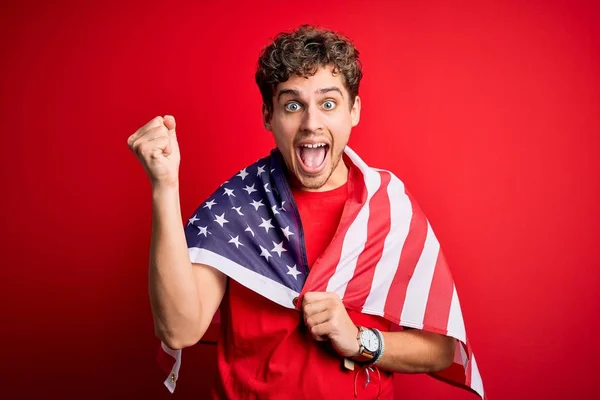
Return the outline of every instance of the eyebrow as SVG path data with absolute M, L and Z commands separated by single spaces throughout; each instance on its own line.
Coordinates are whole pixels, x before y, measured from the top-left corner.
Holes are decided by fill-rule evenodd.
M 298 97 L 300 97 L 300 91 L 299 91 L 295 89 L 283 89 L 279 91 L 277 99 L 279 101 L 282 95 L 286 95 L 286 94 Z M 330 92 L 338 92 L 342 97 L 343 99 L 343 93 L 339 88 L 335 86 L 334 86 L 323 88 L 316 90 L 316 93 L 320 94 L 324 94 Z

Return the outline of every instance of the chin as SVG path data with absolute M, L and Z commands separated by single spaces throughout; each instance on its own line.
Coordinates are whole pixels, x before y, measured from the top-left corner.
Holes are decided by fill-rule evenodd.
M 330 172 L 326 174 L 324 173 L 319 176 L 314 176 L 296 175 L 296 178 L 300 184 L 303 189 L 313 190 L 317 190 L 322 188 L 328 181 L 332 171 L 328 171 Z
M 328 165 L 326 165 L 323 171 L 316 175 L 308 174 L 298 165 L 295 166 L 294 171 L 295 179 L 302 189 L 311 190 L 316 191 L 323 188 L 329 181 L 338 163 L 333 164 L 329 159 L 328 161 Z

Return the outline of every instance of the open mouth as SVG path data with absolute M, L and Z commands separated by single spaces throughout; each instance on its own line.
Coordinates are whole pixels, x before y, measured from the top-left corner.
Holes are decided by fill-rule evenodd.
M 319 143 L 307 143 L 296 146 L 296 154 L 298 163 L 303 172 L 308 175 L 317 175 L 323 171 L 327 164 L 327 159 L 329 155 L 329 145 L 323 141 Z

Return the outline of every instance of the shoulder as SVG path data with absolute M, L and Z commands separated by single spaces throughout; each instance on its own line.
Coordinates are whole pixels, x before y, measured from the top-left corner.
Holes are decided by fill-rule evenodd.
M 384 185 L 390 190 L 399 191 L 404 191 L 405 187 L 404 183 L 393 171 L 377 166 L 371 166 L 360 157 L 355 151 L 348 147 L 345 148 L 345 161 L 353 171 L 362 176 L 367 186 L 372 188 Z

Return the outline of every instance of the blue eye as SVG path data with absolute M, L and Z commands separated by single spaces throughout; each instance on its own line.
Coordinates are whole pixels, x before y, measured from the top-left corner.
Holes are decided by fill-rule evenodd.
M 286 104 L 285 107 L 286 110 L 294 112 L 299 110 L 300 109 L 300 105 L 299 104 L 295 102 L 293 102 Z
M 323 103 L 323 107 L 327 110 L 332 110 L 336 107 L 336 103 L 334 101 L 328 100 Z

